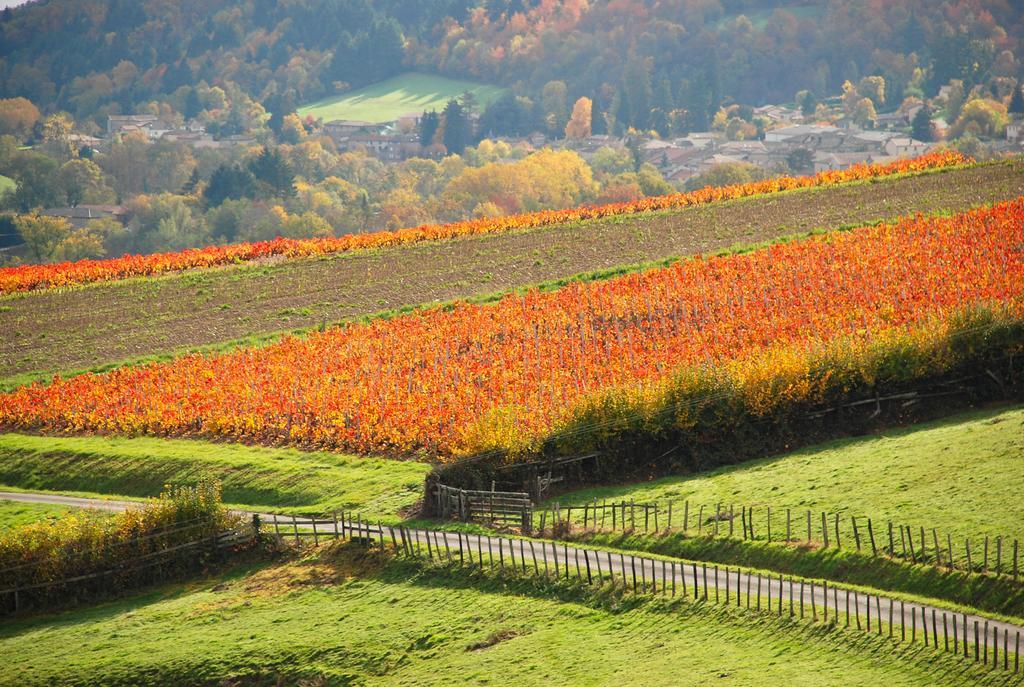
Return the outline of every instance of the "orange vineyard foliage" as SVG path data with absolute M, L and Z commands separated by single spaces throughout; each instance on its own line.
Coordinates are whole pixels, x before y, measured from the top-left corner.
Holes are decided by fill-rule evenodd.
M 594 283 L 577 283 L 552 293 L 513 294 L 492 305 L 461 304 L 282 340 L 274 345 L 209 356 L 194 354 L 179 359 L 28 386 L 0 396 L 0 425 L 10 429 L 194 436 L 450 459 L 489 450 L 522 451 L 572 423 L 594 400 L 633 402 L 637 393 L 683 379 L 686 370 L 728 367 L 737 379 L 767 379 L 793 368 L 795 360 L 840 341 L 868 343 L 890 337 L 935 337 L 948 318 L 968 307 L 995 307 L 1016 317 L 1024 316 L 1024 203 L 1023 199 L 949 217 L 922 217 L 774 246 L 754 253 L 685 261 L 672 266 Z M 751 405 L 767 407 L 776 399 L 806 400 L 812 391 L 796 383 Z
M 413 228 L 313 239 L 277 238 L 271 241 L 214 246 L 171 253 L 143 255 L 127 255 L 119 258 L 0 268 L 0 294 L 97 282 L 250 261 L 273 256 L 298 257 L 322 255 L 473 235 L 498 233 L 589 219 L 681 208 L 723 200 L 916 172 L 966 164 L 971 160 L 954 151 L 945 151 L 882 165 L 857 165 L 841 171 L 826 171 L 812 176 L 776 178 L 753 183 L 647 198 L 630 202 L 473 220 L 441 225 L 425 225 Z

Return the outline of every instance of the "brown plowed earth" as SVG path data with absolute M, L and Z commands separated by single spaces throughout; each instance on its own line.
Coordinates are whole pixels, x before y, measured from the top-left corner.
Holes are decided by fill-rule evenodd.
M 31 372 L 68 372 L 144 356 L 165 355 L 188 348 L 327 323 L 390 309 L 478 296 L 592 271 L 723 249 L 740 244 L 759 243 L 802 232 L 893 219 L 902 215 L 962 209 L 1024 196 L 1024 161 L 1016 161 L 877 182 L 795 192 L 720 203 L 668 213 L 630 216 L 531 230 L 312 259 L 196 271 L 154 278 L 105 283 L 67 291 L 46 291 L 0 298 L 0 379 Z

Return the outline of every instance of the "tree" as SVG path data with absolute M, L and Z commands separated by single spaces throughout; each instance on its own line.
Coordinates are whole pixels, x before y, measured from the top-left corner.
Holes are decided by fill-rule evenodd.
M 796 148 L 787 155 L 787 165 L 791 171 L 798 173 L 806 172 L 813 169 L 814 161 L 814 152 L 806 148 Z
M 429 146 L 434 142 L 434 138 L 440 125 L 440 116 L 434 109 L 424 113 L 420 121 L 419 142 L 425 148 Z
M 43 148 L 60 162 L 65 162 L 75 157 L 77 150 L 71 139 L 74 127 L 74 122 L 68 114 L 59 113 L 47 117 L 42 124 L 42 132 Z
M 470 142 L 471 135 L 469 119 L 465 114 L 461 105 L 457 100 L 452 99 L 447 104 L 443 113 L 444 127 L 443 143 L 450 154 L 461 154 Z
M 935 134 L 931 116 L 932 112 L 927 105 L 923 105 L 916 113 L 912 121 L 912 137 L 917 140 L 925 142 L 931 142 L 935 140 Z
M 25 151 L 20 153 L 8 163 L 7 173 L 16 180 L 17 185 L 13 194 L 8 194 L 5 198 L 14 208 L 23 213 L 38 208 L 54 207 L 65 202 L 58 177 L 59 166 L 55 160 L 43 154 Z
M 566 138 L 577 140 L 585 139 L 591 135 L 592 107 L 592 102 L 590 98 L 584 97 L 580 97 L 573 106 L 572 114 L 566 126 L 565 131 Z
M 26 214 L 15 218 L 15 226 L 17 230 L 37 261 L 41 262 L 51 259 L 60 244 L 71 235 L 73 228 L 66 218 L 60 217 L 41 216 L 37 214 Z
M 97 164 L 90 160 L 80 158 L 71 160 L 62 165 L 58 173 L 58 177 L 61 188 L 66 196 L 67 205 L 74 207 L 82 203 L 95 204 L 112 203 L 115 199 L 114 192 L 105 182 L 102 171 Z
M 553 80 L 546 83 L 543 88 L 541 101 L 546 125 L 550 134 L 555 135 L 563 133 L 568 117 L 567 87 L 564 81 Z
M 278 198 L 287 198 L 294 195 L 295 191 L 294 185 L 295 179 L 294 172 L 277 149 L 272 149 L 265 145 L 261 152 L 249 161 L 247 167 L 262 191 L 261 195 Z
M 856 91 L 863 97 L 870 98 L 876 108 L 883 106 L 885 102 L 886 82 L 882 76 L 866 76 L 860 80 Z
M 1015 115 L 1024 115 L 1024 88 L 1019 84 L 1014 87 L 1008 109 L 1008 112 Z
M 221 164 L 213 173 L 204 192 L 204 198 L 209 207 L 217 207 L 227 199 L 252 198 L 256 195 L 255 180 L 252 174 L 247 170 L 237 165 Z
M 1006 106 L 997 101 L 979 98 L 969 102 L 962 108 L 960 116 L 950 128 L 948 134 L 948 139 L 956 139 L 967 133 L 980 137 L 996 137 L 1002 135 L 1008 121 Z
M 796 103 L 805 117 L 811 117 L 815 112 L 819 101 L 815 93 L 810 90 L 802 90 L 796 94 Z
M 0 99 L 0 135 L 10 135 L 20 140 L 25 140 L 32 132 L 41 115 L 37 107 L 28 99 L 21 97 L 7 99 Z
M 869 98 L 865 97 L 859 100 L 852 114 L 853 121 L 858 125 L 865 128 L 873 127 L 876 119 L 877 118 L 873 101 Z

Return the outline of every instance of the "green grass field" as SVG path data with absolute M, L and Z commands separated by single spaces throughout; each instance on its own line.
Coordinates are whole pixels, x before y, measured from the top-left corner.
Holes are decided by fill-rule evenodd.
M 380 123 L 393 121 L 406 114 L 434 110 L 440 112 L 449 100 L 457 97 L 468 91 L 477 96 L 478 108 L 482 108 L 502 95 L 506 91 L 501 87 L 421 73 L 406 73 L 348 93 L 304 105 L 298 109 L 298 114 L 303 117 L 309 115 L 326 122 L 334 120 L 353 120 Z
M 166 587 L 129 599 L 50 617 L 5 623 L 0 630 L 0 684 L 5 685 L 336 685 L 384 686 L 389 685 L 633 685 L 682 687 L 713 684 L 756 687 L 785 684 L 797 687 L 882 684 L 889 686 L 1007 684 L 1004 675 L 989 676 L 956 658 L 914 645 L 892 649 L 878 636 L 827 630 L 742 610 L 715 607 L 680 599 L 674 601 L 628 598 L 535 580 L 498 579 L 462 571 L 447 572 L 344 550 L 264 568 L 254 566 L 192 584 Z
M 5 500 L 0 500 L 0 531 L 10 528 L 33 523 L 50 518 L 59 518 L 77 509 L 62 506 L 27 503 Z
M 12 179 L 6 176 L 0 175 L 0 197 L 4 194 L 9 191 L 13 191 L 16 187 L 16 182 Z
M 775 512 L 775 536 L 784 528 L 784 508 L 791 508 L 802 518 L 807 508 L 820 518 L 820 511 L 870 517 L 877 523 L 891 519 L 897 523 L 935 528 L 958 539 L 988 535 L 1024 538 L 1024 437 L 1024 407 L 981 410 L 926 424 L 888 431 L 878 435 L 840 440 L 775 457 L 692 476 L 671 477 L 640 484 L 588 489 L 556 497 L 561 505 L 606 501 L 663 502 L 674 501 L 677 515 L 684 500 L 690 500 L 691 518 L 701 504 L 705 506 L 705 517 L 713 515 L 716 504 L 756 506 L 770 505 Z
M 0 485 L 23 490 L 60 491 L 108 496 L 147 497 L 157 496 L 166 484 L 192 484 L 205 475 L 222 481 L 224 502 L 235 507 L 297 513 L 322 514 L 334 509 L 357 510 L 365 517 L 394 519 L 399 511 L 414 504 L 421 497 L 423 480 L 430 467 L 420 463 L 358 457 L 331 453 L 248 447 L 240 445 L 154 438 L 50 437 L 0 433 Z

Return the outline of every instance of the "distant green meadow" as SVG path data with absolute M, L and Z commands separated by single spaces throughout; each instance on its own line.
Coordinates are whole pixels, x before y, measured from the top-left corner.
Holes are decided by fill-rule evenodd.
M 12 191 L 16 188 L 16 182 L 12 179 L 6 176 L 0 175 L 0 195 Z
M 448 101 L 468 91 L 474 94 L 481 108 L 499 98 L 505 92 L 505 88 L 469 81 L 457 80 L 439 76 L 419 73 L 406 73 L 351 92 L 304 105 L 298 109 L 298 114 L 304 118 L 308 115 L 326 122 L 336 120 L 351 120 L 381 123 L 393 121 L 407 114 L 433 110 L 441 111 Z

